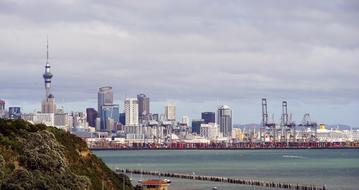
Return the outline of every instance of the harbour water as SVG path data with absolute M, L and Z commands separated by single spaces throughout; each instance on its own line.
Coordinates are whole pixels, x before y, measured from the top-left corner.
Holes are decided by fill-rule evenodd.
M 137 151 L 94 151 L 111 169 L 123 168 L 164 171 L 190 174 L 203 175 L 244 178 L 249 179 L 257 179 L 269 181 L 287 182 L 295 184 L 305 184 L 326 185 L 329 190 L 359 190 L 359 149 L 315 150 L 308 149 L 306 150 L 172 150 L 150 151 L 145 150 Z M 210 182 L 195 181 L 180 179 L 172 179 L 171 190 L 207 190 L 213 188 L 233 190 L 237 189 L 250 190 L 260 190 L 269 188 Z M 154 178 L 153 176 L 132 176 L 134 185 L 142 177 L 143 179 Z

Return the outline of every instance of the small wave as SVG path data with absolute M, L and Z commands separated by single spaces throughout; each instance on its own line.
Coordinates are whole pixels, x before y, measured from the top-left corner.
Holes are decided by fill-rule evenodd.
M 300 159 L 304 159 L 306 158 L 302 156 L 290 155 L 284 155 L 281 157 L 288 158 L 293 158 Z

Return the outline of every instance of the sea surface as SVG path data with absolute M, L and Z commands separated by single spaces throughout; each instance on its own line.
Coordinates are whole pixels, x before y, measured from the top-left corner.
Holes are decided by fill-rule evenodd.
M 182 173 L 202 175 L 245 178 L 248 179 L 256 179 L 270 181 L 287 182 L 295 184 L 303 184 L 326 185 L 327 189 L 332 190 L 359 190 L 359 149 L 318 150 L 310 149 L 304 150 L 163 150 L 119 151 L 93 151 L 99 157 L 112 169 L 118 168 L 137 169 L 161 171 Z M 255 190 L 274 189 L 270 188 L 211 182 L 195 181 L 171 178 L 170 190 L 209 190 L 216 186 L 220 190 Z M 159 177 L 151 176 L 130 176 L 134 185 L 140 179 L 154 179 Z

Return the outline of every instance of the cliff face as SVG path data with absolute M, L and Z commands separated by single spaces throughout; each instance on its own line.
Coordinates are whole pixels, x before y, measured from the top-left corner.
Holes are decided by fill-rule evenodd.
M 79 190 L 116 189 L 123 189 L 123 181 L 125 181 L 125 189 L 129 190 L 133 189 L 127 176 L 116 174 L 107 167 L 101 160 L 91 153 L 83 140 L 62 130 L 42 125 L 33 125 L 27 122 L 20 120 L 0 120 L 0 189 L 43 189 L 60 190 L 64 189 Z

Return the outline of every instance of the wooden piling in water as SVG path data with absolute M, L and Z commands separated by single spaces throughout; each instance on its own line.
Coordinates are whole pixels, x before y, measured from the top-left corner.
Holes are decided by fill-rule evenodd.
M 127 173 L 147 175 L 166 177 L 186 179 L 193 180 L 207 181 L 227 183 L 245 185 L 253 186 L 257 186 L 273 188 L 291 189 L 300 190 L 327 190 L 326 185 L 321 186 L 309 185 L 292 184 L 288 183 L 268 181 L 262 181 L 250 179 L 245 179 L 231 178 L 215 176 L 209 176 L 195 175 L 175 173 L 163 172 L 154 171 L 150 171 L 126 169 L 116 169 L 116 172 Z

